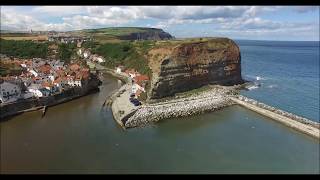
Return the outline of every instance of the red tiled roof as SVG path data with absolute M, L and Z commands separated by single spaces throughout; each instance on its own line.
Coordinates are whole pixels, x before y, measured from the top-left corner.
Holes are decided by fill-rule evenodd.
M 58 76 L 62 77 L 66 75 L 65 71 L 58 69 L 60 70 L 56 70 L 56 72 L 58 75 Z
M 37 69 L 42 73 L 47 74 L 49 74 L 50 73 L 51 67 L 50 65 L 46 64 L 41 66 Z
M 45 81 L 41 84 L 43 88 L 44 87 L 53 87 L 53 84 L 50 83 L 46 81 Z
M 75 71 L 79 70 L 80 69 L 80 65 L 79 65 L 75 63 L 69 65 L 70 70 Z

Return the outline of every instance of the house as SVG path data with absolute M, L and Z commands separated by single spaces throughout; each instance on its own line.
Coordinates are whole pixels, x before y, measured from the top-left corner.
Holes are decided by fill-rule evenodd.
M 58 91 L 58 87 L 57 89 L 56 86 L 55 87 L 53 83 L 49 83 L 48 81 L 45 81 L 41 83 L 42 88 L 44 88 L 50 91 L 50 93 L 54 93 L 54 92 Z
M 62 91 L 63 87 L 64 89 L 68 83 L 67 84 L 67 79 L 64 77 L 59 77 L 53 81 L 53 85 L 57 88 L 57 91 Z
M 120 66 L 116 67 L 116 73 L 120 73 L 124 70 L 124 66 Z
M 76 71 L 80 70 L 80 65 L 79 65 L 75 63 L 69 65 L 69 69 L 72 71 Z
M 106 61 L 105 60 L 102 56 L 98 56 L 100 57 L 97 57 L 96 61 L 97 59 L 97 62 L 101 63 Z
M 80 48 L 82 44 L 82 41 L 78 41 L 77 43 L 77 47 Z
M 21 94 L 21 87 L 17 84 L 0 79 L 0 103 L 9 102 L 13 102 L 20 98 Z
M 38 97 L 46 97 L 50 95 L 50 90 L 47 89 L 42 87 L 41 84 L 31 84 L 27 89 L 29 90 L 27 91 L 33 94 L 33 96 Z
M 83 57 L 86 58 L 88 58 L 91 54 L 89 50 L 85 50 L 83 53 Z
M 83 52 L 82 48 L 81 50 L 80 48 L 77 52 L 78 55 L 81 56 Z
M 149 81 L 149 77 L 145 75 L 136 75 L 133 79 L 135 83 L 142 87 L 144 87 L 147 81 Z
M 127 74 L 130 78 L 134 78 L 138 72 L 137 72 L 133 69 L 127 69 L 126 71 L 125 69 L 125 74 Z
M 48 64 L 47 64 L 40 66 L 37 70 L 39 71 L 37 72 L 41 72 L 40 73 L 48 75 L 49 74 L 52 72 L 52 69 L 50 65 Z
M 39 74 L 32 69 L 28 69 L 28 72 L 32 73 L 36 78 L 38 75 Z

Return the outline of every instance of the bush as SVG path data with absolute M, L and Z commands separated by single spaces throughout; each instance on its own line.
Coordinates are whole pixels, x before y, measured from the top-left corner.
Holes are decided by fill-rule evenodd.
M 103 56 L 106 60 L 105 65 L 106 67 L 113 68 L 118 65 L 123 65 L 127 68 L 133 68 L 140 72 L 140 73 L 150 75 L 151 73 L 151 69 L 149 68 L 147 60 L 145 59 L 143 55 L 139 54 L 133 44 L 129 42 L 122 42 L 120 43 L 108 43 L 100 45 L 95 51 L 95 53 L 96 53 Z
M 71 56 L 75 54 L 76 45 L 72 43 L 70 44 L 63 44 L 63 43 L 58 45 L 58 54 L 60 59 L 66 63 L 70 63 Z
M 35 58 L 37 57 L 42 58 L 46 58 L 48 53 L 48 43 L 40 43 L 29 41 L 21 41 L 9 40 L 5 40 L 1 39 L 0 42 L 0 52 L 1 54 L 5 54 L 9 56 L 12 56 L 22 58 Z

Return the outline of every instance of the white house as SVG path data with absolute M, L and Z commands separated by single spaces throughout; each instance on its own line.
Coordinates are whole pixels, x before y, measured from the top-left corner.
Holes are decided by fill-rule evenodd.
M 119 67 L 116 68 L 116 73 L 120 73 L 119 74 L 121 73 L 121 68 Z
M 100 56 L 101 57 L 97 57 L 97 61 L 100 63 L 105 62 L 104 58 Z
M 90 51 L 86 50 L 85 52 L 84 50 L 83 56 L 84 58 L 88 58 L 90 55 Z
M 139 90 L 143 91 L 144 93 L 145 91 L 145 89 L 136 83 L 132 84 L 132 86 L 131 93 L 135 93 L 134 94 Z
M 21 87 L 16 84 L 8 82 L 1 80 L 0 85 L 0 99 L 1 103 L 6 102 L 13 102 L 20 98 L 21 94 Z
M 82 49 L 79 49 L 77 52 L 77 54 L 81 56 L 83 52 Z
M 79 79 L 68 77 L 67 80 L 67 84 L 74 87 L 74 86 L 78 86 L 81 87 L 82 85 L 81 80 Z
M 41 87 L 41 85 L 39 84 L 32 84 L 27 88 L 28 92 L 29 92 L 33 94 L 33 96 L 38 97 L 42 97 L 43 95 L 41 91 L 39 90 Z
M 28 72 L 32 73 L 36 78 L 38 75 L 39 74 L 32 69 L 28 69 Z

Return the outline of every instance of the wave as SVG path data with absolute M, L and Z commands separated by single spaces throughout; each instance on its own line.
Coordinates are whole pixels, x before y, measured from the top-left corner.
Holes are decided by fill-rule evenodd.
M 270 89 L 278 87 L 278 85 L 274 84 L 270 85 L 268 85 L 267 88 L 272 88 Z
M 259 76 L 247 75 L 244 76 L 246 77 L 253 80 L 259 81 L 263 80 L 267 80 L 269 78 Z
M 252 85 L 245 88 L 249 89 L 247 90 L 251 90 L 259 88 L 259 86 L 257 85 Z

